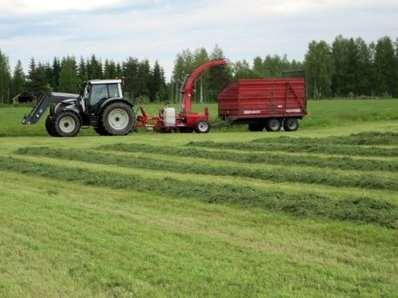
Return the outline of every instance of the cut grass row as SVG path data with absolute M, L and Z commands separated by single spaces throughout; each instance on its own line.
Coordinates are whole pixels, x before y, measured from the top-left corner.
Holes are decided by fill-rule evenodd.
M 237 142 L 215 142 L 211 141 L 193 142 L 188 142 L 188 146 L 205 148 L 224 149 L 222 150 L 229 149 L 247 151 L 256 151 L 261 152 L 278 151 L 291 152 L 295 153 L 299 152 L 308 153 L 318 153 L 332 155 L 365 156 L 374 157 L 398 157 L 398 148 L 386 148 L 374 146 L 370 147 L 363 147 L 356 145 L 346 145 L 324 144 L 315 142 L 311 143 L 301 143 L 301 140 L 297 143 L 291 142 L 281 143 L 275 142 L 269 138 L 267 143 L 263 138 L 260 143 L 254 141 L 249 143 Z
M 317 184 L 334 186 L 357 187 L 369 189 L 392 190 L 398 190 L 398 181 L 393 177 L 385 177 L 368 173 L 363 173 L 354 175 L 350 175 L 340 172 L 325 171 L 324 169 L 305 169 L 301 168 L 273 167 L 256 168 L 242 167 L 238 167 L 227 165 L 218 165 L 214 166 L 210 163 L 183 163 L 172 161 L 140 157 L 141 158 L 134 158 L 108 153 L 101 153 L 93 151 L 89 151 L 60 149 L 53 149 L 45 147 L 28 147 L 18 149 L 16 153 L 22 155 L 40 156 L 66 160 L 71 160 L 80 161 L 97 164 L 97 163 L 127 167 L 155 170 L 159 170 L 180 173 L 202 174 L 207 175 L 246 177 L 279 182 L 297 182 Z
M 325 168 L 345 170 L 368 171 L 381 171 L 398 172 L 398 162 L 394 161 L 390 161 L 367 159 L 356 159 L 346 156 L 333 156 L 327 157 L 280 154 L 273 152 L 262 153 L 258 152 L 238 152 L 228 151 L 228 152 L 209 150 L 193 147 L 156 146 L 145 144 L 115 144 L 113 145 L 106 145 L 98 147 L 98 149 L 125 152 L 142 152 L 196 158 L 202 158 L 214 160 L 223 160 L 244 163 L 262 163 L 274 165 L 292 165 Z
M 263 138 L 254 140 L 253 142 L 258 143 L 273 143 L 296 144 L 327 144 L 331 145 L 335 144 L 348 145 L 398 145 L 398 133 L 392 132 L 362 132 L 360 133 L 352 134 L 348 136 L 333 136 L 321 138 L 316 138 L 302 137 L 298 138 L 286 137 L 285 136 L 277 138 Z
M 298 193 L 278 191 L 268 191 L 245 185 L 235 185 L 227 183 L 186 182 L 178 179 L 168 178 L 161 179 L 113 173 L 99 172 L 88 169 L 63 167 L 11 158 L 0 157 L 0 170 L 11 171 L 67 181 L 71 181 L 88 185 L 118 189 L 133 189 L 137 191 L 149 192 L 162 195 L 169 195 L 176 198 L 189 198 L 196 199 L 209 203 L 233 204 L 242 207 L 254 207 L 272 211 L 282 212 L 300 217 L 318 217 L 339 220 L 345 220 L 377 224 L 392 228 L 398 228 L 398 206 L 387 202 L 366 197 L 345 197 L 337 200 L 328 196 L 302 192 Z

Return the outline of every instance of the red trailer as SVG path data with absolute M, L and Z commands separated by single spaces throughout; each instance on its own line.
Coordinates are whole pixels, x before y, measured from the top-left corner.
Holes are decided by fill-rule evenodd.
M 277 79 L 254 79 L 240 80 L 232 83 L 225 88 L 218 96 L 219 110 L 219 117 L 225 121 L 247 123 L 250 131 L 261 131 L 265 129 L 268 131 L 279 131 L 283 127 L 285 131 L 294 131 L 298 129 L 300 120 L 307 114 L 306 101 L 305 82 L 304 78 L 279 78 Z

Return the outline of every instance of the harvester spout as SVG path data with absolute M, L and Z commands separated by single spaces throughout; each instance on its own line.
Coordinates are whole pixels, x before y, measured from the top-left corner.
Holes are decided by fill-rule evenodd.
M 191 100 L 194 93 L 194 89 L 196 80 L 200 77 L 202 73 L 211 68 L 218 66 L 222 66 L 228 64 L 227 60 L 225 59 L 220 59 L 218 60 L 213 60 L 201 65 L 192 72 L 186 80 L 181 92 L 183 96 L 182 110 L 184 114 L 192 112 L 191 111 L 191 107 L 192 105 Z

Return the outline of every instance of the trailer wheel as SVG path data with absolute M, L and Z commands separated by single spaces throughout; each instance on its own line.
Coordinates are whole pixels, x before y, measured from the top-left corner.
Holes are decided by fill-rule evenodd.
M 292 131 L 296 131 L 299 127 L 299 122 L 297 118 L 286 118 L 284 122 L 284 130 L 289 132 Z
M 79 117 L 76 113 L 69 111 L 62 111 L 64 112 L 60 112 L 57 116 L 56 114 L 54 124 L 55 132 L 61 137 L 72 137 L 76 136 L 79 132 L 81 127 L 81 122 Z
M 196 124 L 194 129 L 196 133 L 208 133 L 210 130 L 210 126 L 208 122 L 206 121 L 200 121 L 197 123 Z
M 53 137 L 59 137 L 59 136 L 56 131 L 55 126 L 55 122 L 51 116 L 49 116 L 46 118 L 45 125 L 46 129 L 48 134 Z
M 249 131 L 253 132 L 257 132 L 265 130 L 264 129 L 264 125 L 263 123 L 255 122 L 251 122 L 253 123 L 249 123 L 248 126 Z
M 112 135 L 127 135 L 132 131 L 134 119 L 133 118 L 133 113 L 129 105 L 121 102 L 117 102 L 109 105 L 104 110 L 102 114 L 100 127 L 102 126 L 107 134 Z
M 276 132 L 281 130 L 282 125 L 281 120 L 276 118 L 272 118 L 272 119 L 267 120 L 265 127 L 267 131 L 272 132 Z

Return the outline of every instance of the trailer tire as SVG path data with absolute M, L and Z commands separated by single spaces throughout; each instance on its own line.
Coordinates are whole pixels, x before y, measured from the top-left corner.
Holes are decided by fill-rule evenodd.
M 99 131 L 102 131 L 102 127 L 108 135 L 127 135 L 132 131 L 134 119 L 133 114 L 131 107 L 127 104 L 122 102 L 116 102 L 109 105 L 105 107 L 101 116 L 101 122 L 99 127 L 101 127 Z
M 208 133 L 210 130 L 210 124 L 206 121 L 200 121 L 196 123 L 194 129 L 196 133 Z
M 55 132 L 61 137 L 72 137 L 76 136 L 79 132 L 81 127 L 81 122 L 80 118 L 75 112 L 69 111 L 63 111 L 59 113 L 54 117 L 54 124 Z
M 281 120 L 276 118 L 270 118 L 272 119 L 268 119 L 265 126 L 266 130 L 270 132 L 276 132 L 281 130 L 282 126 Z
M 52 117 L 50 116 L 49 115 L 46 119 L 45 123 L 45 127 L 48 134 L 49 135 L 53 137 L 59 137 L 59 136 L 56 131 L 55 126 L 55 122 L 54 122 Z
M 263 131 L 265 126 L 263 123 L 256 122 L 252 122 L 248 124 L 248 127 L 249 131 L 254 132 L 256 132 Z
M 298 130 L 299 126 L 299 122 L 297 118 L 286 118 L 284 122 L 284 130 L 288 132 L 294 131 Z

